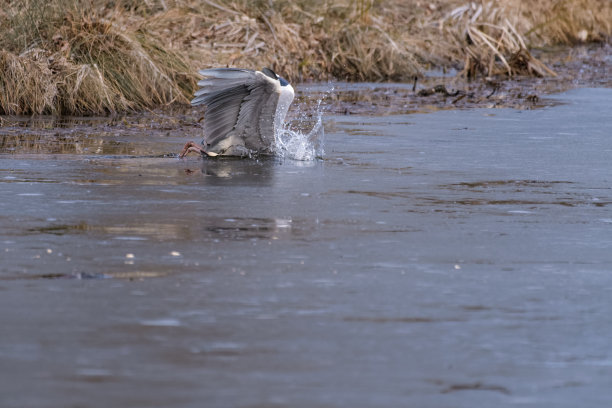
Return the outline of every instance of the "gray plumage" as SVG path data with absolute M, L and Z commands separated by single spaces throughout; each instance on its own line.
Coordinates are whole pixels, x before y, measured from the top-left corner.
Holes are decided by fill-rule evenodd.
M 198 71 L 205 78 L 197 83 L 201 88 L 195 93 L 195 97 L 191 102 L 192 106 L 205 105 L 204 130 L 205 143 L 203 149 L 208 155 L 221 155 L 244 156 L 255 154 L 273 154 L 276 133 L 283 124 L 284 119 L 294 96 L 293 88 L 283 79 L 267 68 L 260 71 L 232 68 L 219 68 Z

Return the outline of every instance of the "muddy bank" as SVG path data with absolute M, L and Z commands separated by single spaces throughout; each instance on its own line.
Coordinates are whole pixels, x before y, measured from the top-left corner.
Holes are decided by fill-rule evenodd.
M 537 50 L 537 56 L 555 70 L 556 75 L 540 78 L 522 76 L 510 79 L 502 77 L 489 77 L 482 80 L 469 80 L 454 71 L 431 71 L 426 75 L 417 77 L 413 83 L 399 84 L 335 84 L 333 88 L 335 92 L 330 94 L 328 107 L 329 111 L 338 114 L 372 114 L 377 115 L 434 111 L 441 109 L 463 109 L 484 107 L 495 108 L 535 109 L 559 103 L 548 98 L 549 95 L 580 87 L 612 87 L 612 46 L 604 44 L 593 46 Z

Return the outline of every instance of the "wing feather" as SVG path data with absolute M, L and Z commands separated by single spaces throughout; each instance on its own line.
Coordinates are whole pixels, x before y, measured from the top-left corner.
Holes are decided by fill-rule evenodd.
M 261 73 L 257 73 L 257 79 L 254 84 L 250 87 L 250 93 L 242 105 L 236 126 L 236 130 L 245 142 L 245 147 L 250 150 L 266 153 L 272 153 L 273 145 L 275 139 L 274 130 L 274 116 L 278 102 L 280 93 L 280 84 L 278 80 L 275 80 Z

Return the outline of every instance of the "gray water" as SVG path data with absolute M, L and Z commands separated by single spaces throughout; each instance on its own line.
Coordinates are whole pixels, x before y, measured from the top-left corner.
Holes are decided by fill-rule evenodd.
M 326 117 L 325 159 L 312 162 L 180 159 L 163 155 L 180 151 L 185 136 L 153 137 L 144 132 L 64 140 L 70 147 L 55 153 L 5 147 L 0 156 L 0 407 L 19 407 L 604 407 L 612 403 L 612 89 L 579 89 L 558 96 L 559 106 L 527 111 L 488 109 L 377 117 L 355 116 Z

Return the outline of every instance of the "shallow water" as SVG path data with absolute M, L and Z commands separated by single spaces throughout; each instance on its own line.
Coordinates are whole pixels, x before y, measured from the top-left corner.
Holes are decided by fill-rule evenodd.
M 612 401 L 612 328 L 610 296 L 612 287 L 612 89 L 580 89 L 557 96 L 561 104 L 538 110 L 483 109 L 381 117 L 326 116 L 325 159 L 316 161 L 178 160 L 173 156 L 187 139 L 176 132 L 148 134 L 145 129 L 85 136 L 52 130 L 43 137 L 28 129 L 1 129 L 0 159 L 0 407 L 478 407 L 602 407 Z

